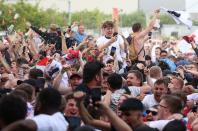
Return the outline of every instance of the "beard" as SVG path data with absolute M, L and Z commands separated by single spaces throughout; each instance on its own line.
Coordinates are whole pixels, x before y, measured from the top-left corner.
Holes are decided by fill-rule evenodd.
M 128 87 L 129 86 L 133 86 L 132 82 L 127 82 Z

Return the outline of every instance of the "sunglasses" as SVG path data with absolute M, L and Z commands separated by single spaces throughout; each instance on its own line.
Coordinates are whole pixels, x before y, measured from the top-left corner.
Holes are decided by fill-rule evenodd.
M 154 116 L 155 116 L 159 113 L 158 112 L 149 110 L 146 110 L 146 114 L 150 114 L 150 113 Z

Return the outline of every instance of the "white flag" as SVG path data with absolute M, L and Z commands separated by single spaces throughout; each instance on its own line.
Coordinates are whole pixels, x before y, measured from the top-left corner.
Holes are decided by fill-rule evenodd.
M 160 9 L 165 11 L 166 12 L 174 19 L 177 24 L 182 24 L 186 25 L 189 29 L 192 27 L 192 21 L 190 17 L 190 14 L 184 11 L 176 11 L 167 9 L 163 7 L 160 8 Z

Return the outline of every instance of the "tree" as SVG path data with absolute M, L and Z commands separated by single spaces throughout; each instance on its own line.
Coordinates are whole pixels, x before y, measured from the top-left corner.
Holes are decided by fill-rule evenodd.
M 121 14 L 120 19 L 121 17 L 122 22 L 122 26 L 125 27 L 130 27 L 135 23 L 139 22 L 140 23 L 144 26 L 146 25 L 146 19 L 145 14 L 141 11 L 137 11 L 129 14 Z
M 0 10 L 3 12 L 1 16 L 0 14 L 0 24 L 3 26 L 0 26 L 1 31 L 2 30 L 6 30 L 11 24 L 14 24 L 16 30 L 20 29 L 21 31 L 25 31 L 26 27 L 24 23 L 29 22 L 33 25 L 39 27 L 48 27 L 51 23 L 55 23 L 61 26 L 65 25 L 64 24 L 64 17 L 65 13 L 60 13 L 50 9 L 46 10 L 46 11 L 39 9 L 38 4 L 34 5 L 34 6 L 24 2 L 25 1 L 21 1 L 15 4 L 11 5 L 5 4 L 4 2 L 0 1 L 0 5 L 1 9 Z M 15 20 L 14 17 L 16 13 L 19 14 L 19 18 Z M 5 24 L 2 24 L 3 23 Z
M 174 20 L 172 20 L 174 19 L 169 16 L 165 14 L 161 14 L 160 16 L 160 20 L 161 24 L 176 24 Z
M 193 25 L 198 26 L 198 21 L 197 20 L 193 20 Z
M 111 19 L 111 17 L 109 18 L 109 15 L 106 15 L 101 12 L 97 9 L 96 9 L 92 11 L 85 10 L 78 12 L 72 13 L 72 21 L 79 21 L 79 22 L 84 24 L 84 26 L 85 24 L 87 28 L 92 29 L 96 29 L 100 26 L 101 22 L 105 19 L 104 18 L 107 20 L 108 19 Z

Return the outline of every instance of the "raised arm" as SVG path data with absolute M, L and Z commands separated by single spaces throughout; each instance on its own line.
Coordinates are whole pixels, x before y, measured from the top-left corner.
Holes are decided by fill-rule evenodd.
M 161 10 L 156 10 L 153 17 L 148 26 L 147 28 L 146 26 L 146 30 L 145 28 L 137 37 L 136 35 L 137 39 L 139 39 L 146 36 L 153 28 L 155 24 L 157 18 L 158 18 L 160 11 Z
M 89 41 L 87 37 L 74 49 L 76 50 L 80 50 L 83 45 L 84 47 L 84 45 L 88 44 Z
M 61 37 L 62 43 L 61 41 L 62 47 L 62 52 L 66 52 L 67 51 L 67 47 L 65 37 L 62 31 L 61 32 Z
M 107 116 L 111 122 L 111 123 L 116 130 L 119 131 L 132 131 L 132 130 L 127 123 L 126 123 L 120 118 L 107 106 L 103 103 L 100 103 L 101 109 L 102 107 L 103 113 L 104 111 L 106 116 L 107 114 Z
M 44 32 L 43 32 L 37 28 L 33 26 L 30 26 L 30 28 L 44 39 L 47 40 L 46 38 L 47 38 L 48 33 Z
M 198 49 L 194 41 L 193 41 L 190 43 L 196 54 L 198 57 Z
M 106 48 L 107 48 L 118 39 L 116 37 L 112 37 L 107 43 L 98 43 L 101 45 L 98 45 L 99 50 L 102 51 Z
M 144 73 L 146 77 L 147 84 L 151 87 L 155 86 L 154 85 L 154 84 L 150 76 L 150 72 L 149 69 L 145 68 L 144 71 Z
M 107 90 L 105 95 L 103 99 L 103 103 L 107 105 L 108 107 L 110 104 L 111 100 L 111 96 L 112 92 L 109 90 Z
M 101 130 L 106 131 L 110 131 L 111 127 L 110 124 L 101 120 L 97 120 L 92 117 L 87 110 L 84 105 L 84 98 L 85 94 L 82 92 L 77 92 L 74 94 L 74 98 L 75 97 L 77 101 L 77 105 L 79 109 L 80 115 L 84 123 L 95 127 Z
M 67 72 L 69 68 L 69 67 L 64 66 L 60 72 L 55 78 L 53 82 L 53 87 L 60 91 L 62 95 L 63 94 L 64 94 L 68 92 L 72 91 L 72 89 L 68 87 L 64 88 L 64 90 L 60 88 L 60 84 L 63 76 L 65 72 L 66 74 Z
M 5 58 L 4 59 L 1 53 L 0 54 L 0 61 L 5 68 L 8 73 L 10 73 L 10 69 L 11 71 L 10 67 L 6 61 Z
M 28 45 L 29 50 L 33 55 L 33 59 L 35 59 L 35 60 L 39 58 L 37 58 L 38 54 L 38 50 L 36 48 L 35 44 L 33 40 L 33 38 L 31 35 L 30 38 L 28 42 L 29 47 Z

